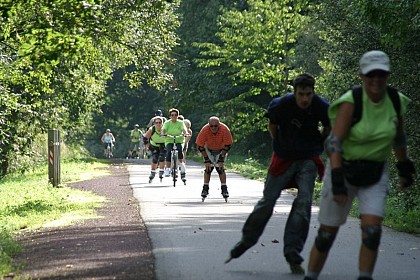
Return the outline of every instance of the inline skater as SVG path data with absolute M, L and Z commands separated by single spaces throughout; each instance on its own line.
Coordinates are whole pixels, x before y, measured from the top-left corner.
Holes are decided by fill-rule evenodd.
M 317 176 L 322 178 L 324 166 L 320 156 L 323 151 L 323 141 L 327 136 L 330 130 L 330 122 L 328 116 L 328 101 L 315 93 L 315 80 L 312 75 L 305 73 L 297 76 L 293 82 L 293 93 L 288 93 L 272 100 L 265 115 L 269 119 L 268 127 L 272 140 L 273 153 L 267 175 L 262 196 L 247 219 L 242 229 L 242 238 L 233 248 L 226 262 L 239 257 L 257 243 L 271 217 L 277 200 L 281 195 L 283 190 L 292 186 L 297 186 L 298 193 L 294 200 L 293 204 L 287 219 L 283 237 L 283 254 L 293 274 L 303 274 L 304 270 L 301 264 L 304 260 L 300 254 L 305 244 L 309 230 L 313 193 Z M 322 123 L 322 130 L 319 128 Z
M 201 195 L 203 200 L 209 195 L 209 186 L 210 176 L 215 167 L 215 169 L 219 175 L 221 186 L 221 193 L 227 202 L 229 195 L 226 183 L 226 175 L 224 167 L 224 163 L 227 154 L 233 142 L 232 136 L 228 126 L 220 122 L 219 118 L 215 116 L 209 117 L 209 119 L 207 124 L 203 126 L 198 135 L 196 141 L 199 150 L 204 159 L 205 166 L 204 179 L 204 183 Z
M 149 183 L 151 183 L 154 178 L 156 174 L 156 170 L 159 164 L 159 177 L 161 181 L 164 173 L 165 159 L 165 152 L 166 154 L 165 145 L 165 139 L 161 136 L 163 121 L 163 117 L 157 116 L 154 121 L 154 125 L 152 125 L 146 133 L 144 137 L 144 144 L 147 145 L 149 150 L 152 154 L 151 173 L 149 176 Z

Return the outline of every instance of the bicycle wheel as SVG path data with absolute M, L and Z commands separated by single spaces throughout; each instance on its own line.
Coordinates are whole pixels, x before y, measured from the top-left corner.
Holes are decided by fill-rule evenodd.
M 177 167 L 178 155 L 177 151 L 173 151 L 172 158 L 172 171 L 171 169 L 173 180 L 173 184 L 174 188 L 176 186 L 177 176 Z
M 105 158 L 109 159 L 107 158 L 109 158 L 110 148 L 109 150 L 109 145 L 107 145 L 107 147 L 105 151 Z

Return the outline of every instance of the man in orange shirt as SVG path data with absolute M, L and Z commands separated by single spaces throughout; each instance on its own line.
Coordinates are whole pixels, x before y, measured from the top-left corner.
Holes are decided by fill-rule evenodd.
M 197 137 L 196 144 L 204 159 L 205 167 L 203 189 L 201 195 L 204 200 L 209 195 L 209 186 L 210 176 L 215 167 L 221 183 L 221 194 L 227 200 L 229 196 L 226 183 L 226 174 L 224 168 L 224 162 L 227 154 L 233 142 L 232 136 L 228 126 L 220 122 L 219 117 L 213 116 L 209 118 L 208 124 L 204 125 Z

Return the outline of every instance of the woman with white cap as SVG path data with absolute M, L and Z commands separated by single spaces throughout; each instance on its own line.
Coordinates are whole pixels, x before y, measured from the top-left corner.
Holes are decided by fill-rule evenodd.
M 323 189 L 321 193 L 320 208 L 318 219 L 321 225 L 311 251 L 305 280 L 316 280 L 323 267 L 340 226 L 345 223 L 355 197 L 357 197 L 361 222 L 362 242 L 359 253 L 359 280 L 371 280 L 376 262 L 381 236 L 386 198 L 390 187 L 388 177 L 388 160 L 393 149 L 395 154 L 399 176 L 399 183 L 397 188 L 404 189 L 412 185 L 415 171 L 414 164 L 407 156 L 407 148 L 402 116 L 405 112 L 410 99 L 387 85 L 390 74 L 390 63 L 389 58 L 384 52 L 375 50 L 365 53 L 360 60 L 360 70 L 359 75 L 362 81 L 361 87 L 351 89 L 332 103 L 329 109 L 329 115 L 332 126 L 331 135 L 325 140 L 325 148 L 329 158 L 325 175 L 323 181 Z

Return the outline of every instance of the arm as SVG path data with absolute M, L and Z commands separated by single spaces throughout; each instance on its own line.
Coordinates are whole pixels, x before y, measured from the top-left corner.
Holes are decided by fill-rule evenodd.
M 224 161 L 226 156 L 230 149 L 232 144 L 233 144 L 233 140 L 232 135 L 228 127 L 226 125 L 225 128 L 226 128 L 224 132 L 223 143 L 224 145 L 222 149 L 219 157 L 218 162 L 219 167 L 224 167 Z
M 408 187 L 412 185 L 414 181 L 414 175 L 416 172 L 413 162 L 408 158 L 407 153 L 407 148 L 406 137 L 404 129 L 403 119 L 400 117 L 397 129 L 397 134 L 394 143 L 394 153 L 397 160 L 398 161 L 396 166 L 398 170 L 399 179 L 399 183 L 397 186 L 398 189 L 403 190 Z
M 104 133 L 101 138 L 101 142 L 104 143 L 104 139 L 105 135 Z
M 277 126 L 276 124 L 271 123 L 271 121 L 269 121 L 268 126 L 268 130 L 272 139 L 277 139 L 278 135 L 278 131 Z
M 339 204 L 344 205 L 347 200 L 347 190 L 345 186 L 344 179 L 344 171 L 342 165 L 342 149 L 341 144 L 347 135 L 350 128 L 353 114 L 354 108 L 353 104 L 345 102 L 341 104 L 339 108 L 336 116 L 335 123 L 330 135 L 326 140 L 326 148 L 330 159 L 331 175 L 332 185 L 332 189 L 334 196 L 334 200 Z
M 152 135 L 152 130 L 148 129 L 150 130 L 146 130 L 148 131 L 144 134 L 144 137 L 150 140 L 150 139 Z
M 190 139 L 191 140 L 192 135 L 192 131 L 193 130 L 189 129 L 187 131 L 188 136 L 185 137 L 185 143 L 189 143 Z

